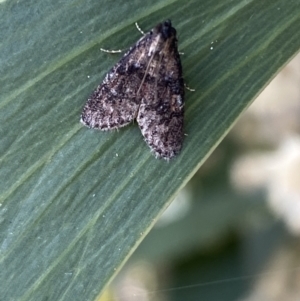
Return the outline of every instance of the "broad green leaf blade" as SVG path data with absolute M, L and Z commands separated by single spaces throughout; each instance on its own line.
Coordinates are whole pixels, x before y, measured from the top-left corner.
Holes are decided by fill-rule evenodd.
M 300 0 L 291 1 L 287 4 L 285 0 L 263 1 L 258 0 L 208 1 L 96 1 L 75 2 L 71 1 L 13 1 L 0 2 L 1 49 L 0 53 L 1 73 L 0 116 L 1 120 L 0 139 L 1 170 L 0 174 L 1 232 L 0 255 L 0 296 L 5 300 L 93 300 L 130 255 L 177 193 L 224 136 L 241 113 L 276 73 L 296 54 L 300 47 Z M 133 25 L 136 20 L 145 31 L 169 17 L 177 29 L 180 47 L 185 53 L 182 58 L 185 80 L 196 92 L 186 92 L 185 140 L 182 153 L 170 162 L 155 159 L 144 142 L 135 123 L 116 132 L 100 132 L 87 129 L 79 124 L 80 113 L 87 98 L 118 58 L 100 51 L 100 47 L 110 49 L 127 48 L 141 36 Z

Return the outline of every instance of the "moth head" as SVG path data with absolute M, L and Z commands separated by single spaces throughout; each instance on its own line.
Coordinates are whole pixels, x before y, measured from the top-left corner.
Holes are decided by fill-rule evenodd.
M 160 34 L 164 39 L 165 40 L 171 39 L 172 38 L 176 38 L 176 31 L 174 27 L 173 28 L 170 20 L 167 20 L 163 22 L 158 24 L 153 30 L 153 33 Z
M 167 20 L 162 23 L 162 32 L 163 36 L 167 39 L 173 37 L 173 36 L 176 37 L 176 31 L 174 27 L 173 28 L 170 20 Z

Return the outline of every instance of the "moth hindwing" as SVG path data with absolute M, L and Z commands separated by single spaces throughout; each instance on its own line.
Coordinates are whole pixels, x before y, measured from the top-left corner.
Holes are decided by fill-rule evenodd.
M 106 130 L 119 128 L 128 124 L 136 119 L 145 140 L 155 155 L 168 160 L 178 154 L 182 148 L 183 136 L 184 94 L 184 87 L 180 57 L 177 47 L 176 31 L 169 19 L 159 24 L 149 32 L 144 35 L 138 42 L 129 49 L 121 59 L 107 74 L 102 84 L 100 84 L 88 100 L 82 112 L 81 122 L 91 128 Z

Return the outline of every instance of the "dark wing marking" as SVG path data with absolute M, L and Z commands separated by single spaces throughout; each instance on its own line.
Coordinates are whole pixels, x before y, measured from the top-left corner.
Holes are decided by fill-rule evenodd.
M 138 123 L 145 140 L 157 157 L 161 157 L 165 159 L 170 159 L 179 153 L 181 149 L 183 140 L 184 95 L 184 85 L 182 77 L 182 72 L 180 58 L 177 49 L 171 49 L 165 48 L 168 49 L 155 55 L 151 63 L 153 72 L 148 74 L 143 85 L 143 87 L 139 93 L 142 99 L 137 118 Z
M 81 117 L 81 122 L 88 127 L 97 129 L 106 130 L 118 128 L 126 125 L 136 118 L 141 99 L 136 96 L 137 92 L 141 84 L 149 59 L 149 57 L 145 56 L 145 48 L 147 48 L 151 42 L 151 38 L 149 34 L 147 34 L 138 41 L 123 57 L 107 74 L 102 84 L 100 84 L 88 100 L 83 110 Z

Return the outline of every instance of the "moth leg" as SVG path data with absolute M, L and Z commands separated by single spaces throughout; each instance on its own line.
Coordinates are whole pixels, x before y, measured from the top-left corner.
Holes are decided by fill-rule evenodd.
M 184 83 L 184 87 L 188 90 L 192 92 L 195 92 L 197 90 L 192 88 L 191 88 L 185 84 Z
M 190 91 L 193 92 L 197 91 L 196 90 L 189 87 L 185 84 L 184 83 L 185 88 Z M 184 55 L 184 52 L 179 52 L 179 55 Z

